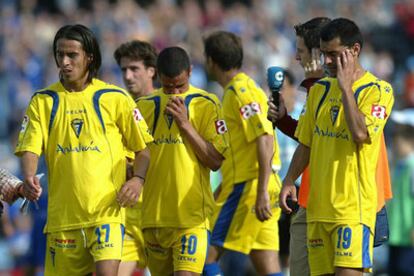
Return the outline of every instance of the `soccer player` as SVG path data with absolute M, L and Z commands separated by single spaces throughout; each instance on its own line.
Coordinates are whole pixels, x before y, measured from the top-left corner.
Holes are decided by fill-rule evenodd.
M 301 82 L 301 87 L 305 88 L 307 94 L 310 88 L 314 83 L 325 75 L 320 57 L 319 45 L 320 43 L 320 31 L 322 27 L 328 23 L 330 19 L 323 17 L 318 17 L 301 24 L 295 26 L 297 51 L 296 58 L 304 69 L 305 75 L 305 80 Z M 307 255 L 306 222 L 306 207 L 308 198 L 309 186 L 309 170 L 306 168 L 302 175 L 298 198 L 296 198 L 296 193 L 292 194 L 292 199 L 298 202 L 300 207 L 296 215 L 292 218 L 290 242 L 290 275 L 309 275 L 309 267 Z M 378 191 L 378 211 L 385 207 L 385 201 L 391 198 L 391 184 L 389 175 L 388 160 L 384 140 L 382 137 L 380 155 L 377 170 L 376 180 Z M 281 97 L 279 109 L 275 107 L 272 101 L 268 101 L 269 107 L 268 117 L 285 134 L 293 139 L 298 140 L 294 135 L 298 121 L 287 114 L 284 104 L 283 97 Z M 284 185 L 280 194 L 282 210 L 286 203 L 286 199 L 287 195 L 296 191 L 295 187 L 291 187 Z M 286 209 L 284 211 L 290 212 L 290 210 Z
M 23 189 L 22 191 L 23 185 L 22 187 L 23 182 L 6 170 L 1 168 L 0 169 L 0 217 L 1 215 L 3 210 L 3 206 L 1 201 L 5 201 L 9 204 L 11 204 L 20 197 L 23 197 Z
M 214 203 L 209 178 L 210 170 L 217 170 L 221 165 L 223 158 L 223 154 L 227 147 L 226 132 L 226 125 L 221 115 L 220 104 L 215 94 L 208 93 L 189 84 L 189 79 L 191 72 L 190 59 L 185 50 L 179 47 L 170 47 L 160 51 L 157 62 L 157 69 L 161 87 L 149 96 L 141 98 L 137 101 L 138 106 L 149 125 L 150 131 L 154 137 L 154 142 L 149 145 L 151 159 L 143 192 L 143 201 L 142 226 L 146 248 L 149 269 L 152 275 L 199 275 L 202 271 L 207 253 L 208 239 L 208 231 L 210 227 L 210 218 Z
M 145 145 L 153 140 L 147 132 L 147 126 L 133 100 L 126 92 L 119 87 L 102 82 L 96 78 L 101 64 L 101 54 L 95 35 L 84 25 L 66 25 L 59 29 L 55 36 L 53 44 L 54 57 L 59 71 L 59 81 L 34 94 L 25 115 L 15 153 L 22 157 L 22 168 L 24 179 L 23 189 L 29 200 L 37 200 L 41 193 L 39 181 L 35 175 L 40 154 L 45 154 L 49 174 L 48 189 L 48 206 L 47 223 L 44 230 L 47 235 L 47 252 L 45 264 L 45 275 L 89 275 L 95 270 L 97 275 L 117 275 L 119 264 L 121 258 L 125 216 L 123 207 L 130 206 L 136 203 L 147 167 L 149 152 Z M 125 182 L 125 149 L 135 152 L 134 177 Z
M 137 40 L 133 40 L 122 44 L 114 51 L 114 58 L 121 69 L 124 84 L 130 94 L 136 102 L 141 97 L 149 95 L 153 92 L 154 88 L 153 83 L 156 77 L 156 69 L 157 53 L 154 47 L 148 42 Z M 118 275 L 133 275 L 136 266 L 144 269 L 146 265 L 146 257 L 144 247 L 144 241 L 141 229 L 142 195 L 136 205 L 126 209 L 126 213 L 125 234 L 122 253 L 122 259 L 119 270 Z M 133 168 L 132 161 L 129 157 L 128 168 Z M 132 177 L 131 170 L 128 170 L 129 174 L 128 178 Z
M 300 85 L 308 93 L 310 88 L 314 83 L 325 75 L 321 62 L 319 49 L 320 39 L 320 31 L 331 19 L 324 17 L 316 17 L 304 23 L 294 26 L 296 37 L 296 59 L 300 64 L 304 70 L 305 78 Z M 306 207 L 309 185 L 309 171 L 308 169 L 303 172 L 298 201 L 300 207 L 292 219 L 290 227 L 290 239 L 289 243 L 290 263 L 290 274 L 294 276 L 309 275 L 309 269 L 307 249 L 306 226 Z M 297 139 L 294 135 L 298 122 L 297 120 L 288 115 L 282 94 L 280 98 L 280 107 L 275 107 L 271 98 L 268 103 L 269 104 L 268 117 L 278 129 L 288 136 L 297 141 Z M 292 187 L 296 192 L 296 187 L 283 186 L 279 197 L 283 197 L 287 189 Z
M 289 168 L 288 174 L 284 180 L 284 184 L 293 186 L 295 180 L 309 163 L 310 170 L 309 200 L 307 204 L 307 227 L 309 262 L 311 275 L 335 274 L 340 275 L 362 275 L 364 271 L 372 267 L 372 254 L 376 212 L 377 208 L 377 192 L 375 176 L 381 142 L 383 128 L 391 111 L 394 100 L 391 86 L 363 69 L 359 62 L 359 57 L 363 44 L 362 36 L 358 27 L 352 20 L 339 18 L 332 21 L 322 28 L 320 48 L 330 76 L 316 82 L 310 91 L 305 108 L 299 122 L 296 133 L 300 143 Z
M 217 262 L 224 249 L 235 251 L 249 255 L 259 275 L 281 275 L 278 255 L 279 243 L 277 222 L 281 213 L 277 203 L 281 183 L 277 175 L 272 172 L 272 158 L 276 155 L 277 165 L 280 165 L 271 122 L 267 120 L 267 97 L 263 90 L 248 76 L 241 71 L 243 56 L 243 51 L 241 39 L 233 33 L 222 31 L 217 31 L 204 39 L 204 46 L 207 70 L 224 89 L 223 104 L 223 113 L 228 126 L 230 148 L 226 151 L 222 169 L 223 179 L 221 190 L 216 201 L 218 205 L 214 215 L 215 224 L 212 233 L 211 243 L 206 264 L 204 270 L 204 275 L 218 275 L 222 274 Z

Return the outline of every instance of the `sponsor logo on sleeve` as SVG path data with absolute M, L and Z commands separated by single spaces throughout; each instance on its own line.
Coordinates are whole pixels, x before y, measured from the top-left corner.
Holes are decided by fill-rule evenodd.
M 24 115 L 23 120 L 21 126 L 21 130 L 19 131 L 24 132 L 27 128 L 27 126 L 29 122 L 29 117 L 26 115 Z
M 215 122 L 215 126 L 217 134 L 223 134 L 227 132 L 228 130 L 226 124 L 224 120 L 218 120 L 216 121 Z
M 380 119 L 384 119 L 387 118 L 386 109 L 386 107 L 385 106 L 377 105 L 372 105 L 371 114 L 372 116 Z
M 240 108 L 240 113 L 243 119 L 248 119 L 253 116 L 257 114 L 261 114 L 261 107 L 259 103 L 253 102 L 252 103 L 245 105 L 244 106 Z
M 139 121 L 143 120 L 143 117 L 138 108 L 135 108 L 133 111 L 133 116 L 135 121 Z

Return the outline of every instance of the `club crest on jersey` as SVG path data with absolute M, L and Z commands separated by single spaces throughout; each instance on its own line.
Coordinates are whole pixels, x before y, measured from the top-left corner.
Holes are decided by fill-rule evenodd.
M 332 124 L 333 125 L 334 125 L 337 119 L 339 112 L 339 108 L 340 110 L 339 106 L 335 105 L 336 106 L 332 106 L 330 110 L 330 116 Z
M 71 123 L 71 126 L 77 137 L 78 139 L 79 137 L 83 127 L 84 121 L 82 119 L 76 118 L 77 119 L 73 119 Z
M 383 119 L 387 118 L 386 109 L 386 107 L 385 106 L 377 105 L 372 105 L 371 114 L 372 116 L 377 118 L 379 119 Z
M 218 120 L 216 121 L 215 122 L 215 126 L 217 134 L 223 134 L 227 132 L 228 130 L 226 125 L 225 120 Z
M 171 128 L 173 121 L 173 116 L 170 114 L 165 113 L 164 116 L 164 118 L 169 129 Z

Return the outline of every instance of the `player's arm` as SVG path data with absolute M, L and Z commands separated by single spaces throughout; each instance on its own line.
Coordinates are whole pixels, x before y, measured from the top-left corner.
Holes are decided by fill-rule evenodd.
M 184 103 L 183 99 L 179 97 L 171 97 L 166 107 L 165 112 L 172 115 L 181 133 L 186 139 L 189 143 L 191 147 L 194 151 L 197 157 L 203 165 L 214 171 L 218 170 L 220 167 L 224 158 L 216 148 L 209 142 L 204 139 L 195 129 L 191 124 L 187 117 L 187 110 Z
M 142 191 L 144 184 L 150 160 L 150 152 L 148 148 L 146 148 L 141 151 L 135 153 L 135 156 L 133 168 L 133 173 L 132 177 L 125 182 L 117 196 L 117 200 L 119 204 L 123 207 L 130 207 L 136 204 Z
M 269 98 L 268 105 L 269 107 L 267 117 L 273 124 L 273 128 L 277 128 L 276 127 L 286 135 L 293 139 L 297 141 L 297 139 L 294 135 L 298 122 L 298 121 L 293 118 L 288 114 L 284 103 L 283 97 L 281 94 L 280 99 L 280 104 L 278 108 L 274 105 L 272 97 Z
M 359 110 L 358 106 L 354 97 L 354 93 L 352 89 L 352 86 L 355 80 L 354 71 L 355 63 L 355 59 L 352 54 L 349 50 L 345 50 L 337 59 L 338 69 L 337 75 L 339 86 L 342 92 L 342 98 L 344 109 L 345 119 L 352 135 L 353 139 L 357 144 L 361 144 L 365 142 L 369 139 L 368 130 L 365 121 L 365 117 L 363 113 Z
M 272 215 L 269 196 L 268 191 L 268 185 L 270 176 L 272 172 L 271 163 L 272 165 L 273 149 L 273 142 L 274 136 L 267 134 L 259 136 L 256 140 L 256 145 L 258 158 L 259 168 L 259 172 L 257 192 L 255 208 L 256 216 L 260 221 L 264 221 L 270 218 Z
M 23 187 L 22 192 L 23 196 L 30 200 L 35 201 L 33 200 L 38 200 L 42 192 L 42 190 L 39 179 L 36 175 L 37 167 L 38 169 L 38 164 L 39 156 L 32 152 L 26 151 L 22 153 L 21 159 L 22 163 L 23 181 Z
M 301 143 L 297 147 L 294 154 L 287 173 L 283 181 L 282 189 L 279 196 L 279 204 L 283 211 L 287 213 L 291 213 L 292 209 L 288 206 L 287 202 L 287 198 L 290 197 L 292 201 L 297 202 L 296 188 L 294 184 L 296 180 L 303 172 L 308 165 L 309 161 L 310 153 L 310 148 Z
M 15 176 L 6 170 L 0 168 L 0 200 L 7 202 L 9 205 L 13 203 L 18 197 L 22 197 L 22 194 L 23 182 Z

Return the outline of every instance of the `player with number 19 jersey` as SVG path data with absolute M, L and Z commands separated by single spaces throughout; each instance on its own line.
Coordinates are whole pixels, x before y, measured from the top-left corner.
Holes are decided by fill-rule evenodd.
M 125 219 L 124 212 L 116 200 L 116 196 L 125 180 L 126 163 L 125 158 L 125 149 L 135 152 L 143 150 L 152 139 L 147 130 L 147 126 L 133 100 L 125 91 L 116 86 L 107 84 L 97 79 L 93 79 L 91 84 L 82 91 L 76 92 L 68 92 L 59 81 L 33 95 L 23 122 L 16 150 L 17 156 L 28 150 L 40 156 L 44 152 L 49 169 L 48 218 L 45 229 L 46 233 L 76 229 L 111 223 L 118 223 L 123 224 Z
M 267 118 L 267 97 L 264 91 L 257 85 L 255 81 L 244 73 L 240 72 L 234 76 L 224 89 L 223 104 L 223 114 L 229 130 L 229 149 L 225 152 L 222 168 L 223 179 L 221 191 L 216 201 L 218 206 L 215 211 L 214 219 L 215 223 L 212 235 L 212 244 L 217 246 L 247 254 L 253 249 L 260 250 L 279 250 L 277 222 L 280 216 L 280 209 L 277 202 L 281 186 L 280 179 L 276 173 L 272 173 L 269 178 L 268 189 L 272 213 L 272 218 L 262 223 L 256 217 L 254 210 L 256 199 L 259 171 L 259 166 L 256 139 L 262 135 L 268 134 L 274 136 L 272 124 Z M 273 148 L 273 168 L 280 168 L 279 152 L 277 142 L 275 137 Z
M 375 216 L 377 208 L 377 191 L 375 178 L 382 134 L 383 129 L 390 113 L 394 102 L 393 91 L 391 85 L 384 81 L 380 80 L 367 71 L 361 78 L 354 83 L 352 88 L 360 111 L 364 114 L 370 142 L 358 145 L 352 141 L 352 136 L 347 125 L 339 87 L 336 78 L 325 78 L 317 81 L 311 89 L 305 108 L 301 117 L 295 134 L 301 143 L 311 148 L 311 152 L 318 152 L 318 155 L 310 154 L 310 186 L 309 201 L 307 207 L 307 222 L 361 223 L 369 227 L 372 232 L 375 225 Z M 320 160 L 317 156 L 323 156 L 324 160 Z

